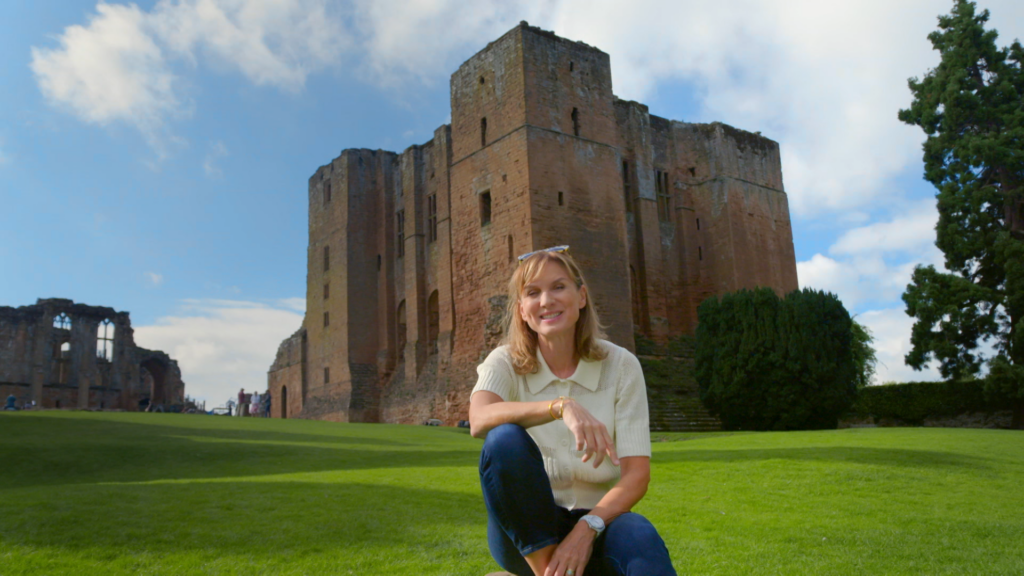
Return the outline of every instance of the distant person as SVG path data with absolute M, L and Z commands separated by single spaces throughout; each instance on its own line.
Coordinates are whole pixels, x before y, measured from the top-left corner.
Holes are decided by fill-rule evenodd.
M 257 391 L 252 393 L 250 408 L 250 416 L 257 417 L 259 414 L 261 406 L 260 401 L 260 395 Z
M 12 394 L 7 397 L 6 402 L 4 409 L 5 410 L 13 411 L 17 411 L 16 402 L 17 398 Z
M 240 417 L 245 416 L 247 409 L 247 397 L 248 397 L 243 388 L 239 392 L 237 398 L 237 411 L 236 415 Z
M 234 410 L 236 403 L 237 402 L 233 399 L 229 399 L 226 403 L 226 407 L 228 412 L 228 415 L 234 415 Z
M 263 409 L 265 418 L 270 418 L 271 406 L 271 395 L 268 388 L 268 391 L 264 394 L 263 401 Z

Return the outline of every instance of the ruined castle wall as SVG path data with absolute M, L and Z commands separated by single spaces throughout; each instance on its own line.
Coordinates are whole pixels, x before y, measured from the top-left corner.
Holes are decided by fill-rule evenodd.
M 301 414 L 304 383 L 304 377 L 306 346 L 306 332 L 304 328 L 300 328 L 291 336 L 282 342 L 279 346 L 275 360 L 268 373 L 268 387 L 272 400 L 272 409 L 271 416 L 277 418 L 293 417 Z
M 583 269 L 611 340 L 629 349 L 634 347 L 628 278 L 628 259 L 616 125 L 608 54 L 584 44 L 565 40 L 549 34 L 524 34 L 524 65 L 527 81 L 528 158 L 531 195 L 530 212 L 534 250 L 567 243 Z
M 141 355 L 155 353 L 136 347 L 128 314 L 111 308 L 76 304 L 69 299 L 39 299 L 35 305 L 16 308 L 0 307 L 0 395 L 14 394 L 21 405 L 33 401 L 41 408 L 137 409 L 140 400 L 147 399 L 165 405 L 182 404 L 184 396 L 184 385 L 176 363 L 163 353 L 152 361 L 164 368 L 154 387 L 141 379 L 142 364 L 150 359 Z
M 797 288 L 796 267 L 787 197 L 783 188 L 779 148 L 777 143 L 761 136 L 720 124 L 690 124 L 674 122 L 673 131 L 678 144 L 677 165 L 686 167 L 681 173 L 681 186 L 694 203 L 693 231 L 703 249 L 697 258 L 710 277 L 699 285 L 698 292 L 712 291 L 720 293 L 761 286 L 772 287 L 782 295 Z M 696 230 L 696 219 L 701 218 L 701 230 Z

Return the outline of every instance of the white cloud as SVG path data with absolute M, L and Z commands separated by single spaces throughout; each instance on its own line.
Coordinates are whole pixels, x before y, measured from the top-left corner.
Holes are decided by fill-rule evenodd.
M 934 362 L 921 371 L 916 371 L 905 364 L 904 357 L 910 350 L 910 336 L 914 319 L 908 316 L 902 307 L 869 311 L 857 316 L 856 320 L 867 327 L 875 338 L 874 344 L 879 362 L 875 377 L 875 383 L 919 381 L 933 381 L 942 379 Z
M 32 48 L 31 68 L 46 99 L 53 105 L 67 109 L 84 121 L 104 125 L 118 120 L 136 126 L 160 155 L 166 153 L 161 134 L 166 116 L 182 113 L 187 109 L 175 91 L 177 79 L 167 67 L 163 52 L 148 32 L 146 22 L 147 15 L 134 5 L 126 6 L 101 2 L 86 26 L 76 25 L 67 27 L 58 38 L 59 48 Z
M 164 282 L 164 277 L 160 274 L 153 272 L 145 272 L 144 275 L 149 282 L 154 286 L 159 286 Z
M 301 325 L 303 316 L 295 311 L 294 305 L 299 299 L 286 299 L 289 307 L 242 301 L 204 299 L 184 301 L 181 310 L 175 315 L 159 318 L 154 325 L 135 327 L 135 342 L 146 348 L 162 350 L 178 361 L 186 387 L 186 393 L 193 397 L 208 400 L 208 407 L 222 404 L 240 388 L 263 391 L 267 386 L 267 371 L 274 360 L 278 345 Z
M 203 166 L 206 176 L 218 178 L 223 176 L 223 170 L 217 165 L 217 161 L 229 155 L 226 145 L 222 141 L 217 141 L 210 144 L 207 154 L 204 160 Z
M 167 118 L 188 116 L 192 104 L 182 93 L 182 79 L 172 71 L 172 61 L 178 59 L 197 65 L 197 54 L 207 55 L 211 64 L 237 70 L 257 85 L 271 85 L 290 91 L 301 90 L 309 73 L 336 62 L 348 40 L 337 19 L 328 15 L 324 0 L 162 0 L 148 13 L 135 5 L 109 4 L 101 1 L 85 25 L 71 25 L 56 37 L 58 48 L 32 48 L 31 66 L 43 95 L 52 105 L 68 110 L 84 121 L 101 125 L 124 121 L 140 131 L 160 157 L 166 156 L 168 144 L 176 139 L 166 131 Z
M 897 301 L 909 282 L 915 266 L 919 264 L 932 264 L 943 270 L 942 255 L 935 245 L 935 224 L 937 217 L 934 199 L 910 205 L 908 211 L 890 220 L 852 229 L 844 233 L 828 250 L 830 256 L 816 254 L 809 260 L 797 263 L 798 278 L 801 286 L 835 292 L 849 309 L 856 310 L 865 303 L 876 303 Z

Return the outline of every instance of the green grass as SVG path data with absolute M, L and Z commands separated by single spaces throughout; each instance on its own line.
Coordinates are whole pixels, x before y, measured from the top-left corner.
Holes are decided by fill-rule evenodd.
M 409 574 L 484 574 L 497 569 L 485 547 L 485 514 L 475 472 L 480 443 L 461 430 L 391 425 L 360 425 L 161 414 L 47 412 L 0 414 L 0 574 Z M 648 516 L 663 534 L 680 574 L 1024 574 L 1024 433 L 1016 431 L 941 429 L 855 429 L 838 431 L 775 433 L 655 434 L 652 488 L 636 510 Z

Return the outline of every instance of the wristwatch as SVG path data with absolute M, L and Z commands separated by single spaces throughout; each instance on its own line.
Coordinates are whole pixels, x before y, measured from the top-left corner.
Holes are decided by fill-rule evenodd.
M 605 530 L 605 524 L 602 518 L 598 516 L 590 514 L 588 514 L 581 517 L 579 521 L 585 521 L 592 530 L 596 531 L 595 538 L 598 536 Z

